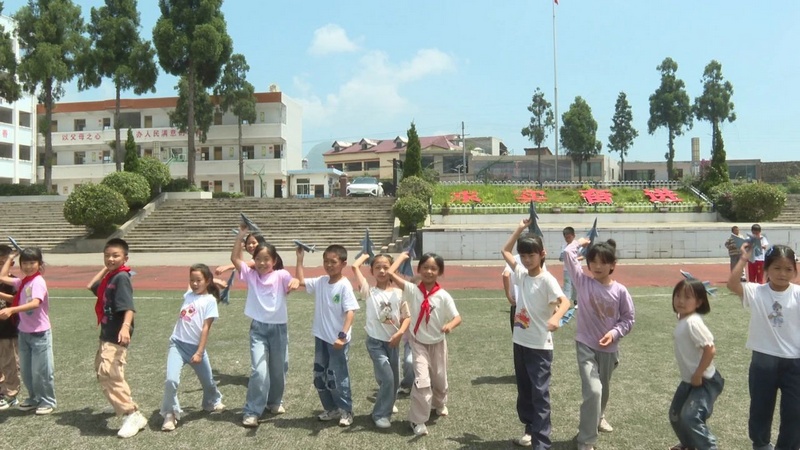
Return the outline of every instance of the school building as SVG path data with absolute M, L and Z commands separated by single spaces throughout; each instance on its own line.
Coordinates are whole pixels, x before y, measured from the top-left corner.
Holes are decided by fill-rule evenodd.
M 281 92 L 273 85 L 269 92 L 256 93 L 256 122 L 242 125 L 242 148 L 245 172 L 243 191 L 246 196 L 278 198 L 288 196 L 289 171 L 302 169 L 302 111 L 299 104 Z M 91 182 L 96 183 L 115 170 L 112 147 L 115 139 L 114 121 L 115 99 L 101 101 L 60 103 L 55 106 L 51 127 L 54 156 L 52 179 L 54 191 L 67 196 L 79 185 Z M 173 178 L 187 178 L 188 138 L 170 120 L 169 113 L 175 109 L 178 97 L 121 99 L 120 119 L 121 137 L 124 145 L 128 128 L 132 129 L 140 157 L 155 157 L 168 165 Z M 218 192 L 239 192 L 238 162 L 239 154 L 237 118 L 231 113 L 223 113 L 217 109 L 205 143 L 195 138 L 196 160 L 195 183 L 204 190 Z M 38 178 L 44 180 L 44 136 L 38 136 Z M 38 114 L 43 115 L 45 110 L 39 105 Z

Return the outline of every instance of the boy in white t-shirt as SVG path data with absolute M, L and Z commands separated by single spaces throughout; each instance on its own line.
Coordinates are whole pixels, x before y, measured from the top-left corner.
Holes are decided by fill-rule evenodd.
M 353 411 L 348 362 L 349 344 L 351 337 L 351 329 L 355 312 L 359 307 L 350 281 L 342 275 L 347 259 L 347 251 L 342 245 L 331 245 L 323 252 L 323 264 L 326 275 L 315 278 L 305 279 L 303 268 L 304 250 L 299 246 L 297 250 L 296 277 L 307 292 L 315 296 L 315 310 L 312 328 L 315 339 L 314 377 L 313 382 L 318 391 L 324 412 L 317 417 L 322 421 L 329 421 L 339 418 L 339 425 L 344 427 L 351 426 L 353 419 Z

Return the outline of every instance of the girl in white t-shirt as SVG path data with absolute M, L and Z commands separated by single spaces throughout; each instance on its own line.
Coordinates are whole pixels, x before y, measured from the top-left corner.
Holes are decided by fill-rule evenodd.
M 741 249 L 740 260 L 731 272 L 727 286 L 733 293 L 741 297 L 743 306 L 751 311 L 747 347 L 753 352 L 749 372 L 750 405 L 748 426 L 750 438 L 754 449 L 772 449 L 771 438 L 771 427 L 778 389 L 781 391 L 780 422 L 776 449 L 800 449 L 800 357 L 800 286 L 791 282 L 797 277 L 795 252 L 786 245 L 775 245 L 765 251 L 764 270 L 769 281 L 765 284 L 740 282 L 739 275 L 749 260 L 753 250 L 746 242 Z
M 352 269 L 358 280 L 359 285 L 358 290 L 366 302 L 366 346 L 373 363 L 375 377 L 378 383 L 378 390 L 375 404 L 372 411 L 372 417 L 377 427 L 386 429 L 391 427 L 390 417 L 394 410 L 397 390 L 400 384 L 399 351 L 399 344 L 410 322 L 408 306 L 402 299 L 402 291 L 391 285 L 390 268 L 394 260 L 389 254 L 380 254 L 374 257 L 371 266 L 371 272 L 376 281 L 376 285 L 371 287 L 361 271 L 361 265 L 369 259 L 369 254 L 364 254 L 353 263 Z
M 189 288 L 184 295 L 184 301 L 181 307 L 178 319 L 170 339 L 167 360 L 167 374 L 165 383 L 164 396 L 160 413 L 164 418 L 162 431 L 173 431 L 182 412 L 177 395 L 181 370 L 184 365 L 189 364 L 195 372 L 203 388 L 202 408 L 210 412 L 221 412 L 226 407 L 221 403 L 222 396 L 213 379 L 211 366 L 206 350 L 206 346 L 210 329 L 215 319 L 219 317 L 217 305 L 219 298 L 219 289 L 214 283 L 211 271 L 205 264 L 196 264 L 190 267 Z
M 439 287 L 437 280 L 444 272 L 444 259 L 435 253 L 425 253 L 420 259 L 417 269 L 421 282 L 417 285 L 406 281 L 395 272 L 409 256 L 407 252 L 402 252 L 390 270 L 390 274 L 396 284 L 402 288 L 404 301 L 408 304 L 411 320 L 407 334 L 412 349 L 415 378 L 410 397 L 411 402 L 409 414 L 410 425 L 415 435 L 420 436 L 429 434 L 426 425 L 433 408 L 439 416 L 448 416 L 447 401 L 448 386 L 447 377 L 447 352 L 446 335 L 461 323 L 461 318 L 449 293 Z
M 701 317 L 711 311 L 705 287 L 702 282 L 695 280 L 682 280 L 674 287 L 672 299 L 673 310 L 678 316 L 678 322 L 674 331 L 674 349 L 681 380 L 673 398 L 669 411 L 669 420 L 680 442 L 669 450 L 708 449 L 717 449 L 717 441 L 705 422 L 712 414 L 715 401 L 723 389 L 724 380 L 714 366 L 715 347 L 712 335 Z

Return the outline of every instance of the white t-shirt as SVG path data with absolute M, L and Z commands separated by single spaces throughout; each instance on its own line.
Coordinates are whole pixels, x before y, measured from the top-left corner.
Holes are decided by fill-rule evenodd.
M 694 313 L 685 318 L 679 320 L 676 326 L 673 334 L 674 340 L 674 349 L 677 363 L 682 381 L 690 383 L 693 375 L 697 369 L 699 365 L 703 355 L 704 348 L 714 344 L 714 339 L 712 334 L 705 324 L 700 314 Z M 703 373 L 703 378 L 708 379 L 712 378 L 716 371 L 713 361 Z
M 769 284 L 743 283 L 743 306 L 750 309 L 751 313 L 748 338 L 746 348 L 773 356 L 792 359 L 800 358 L 800 333 L 798 329 L 800 325 L 800 286 L 792 284 L 783 292 L 772 291 Z
M 551 350 L 554 348 L 552 334 L 547 328 L 547 321 L 557 309 L 558 299 L 565 296 L 556 278 L 550 273 L 543 270 L 535 277 L 530 276 L 527 269 L 521 264 L 517 264 L 513 277 L 516 281 L 516 285 L 519 295 L 514 319 L 513 332 L 513 343 L 533 349 Z
M 194 345 L 198 345 L 200 341 L 203 325 L 206 320 L 210 318 L 217 319 L 219 316 L 216 298 L 210 294 L 197 295 L 190 290 L 184 294 L 184 301 L 180 311 L 179 317 L 172 334 L 171 338 L 186 343 Z
M 314 336 L 330 344 L 334 343 L 338 338 L 338 333 L 344 330 L 347 334 L 346 343 L 351 341 L 351 329 L 343 330 L 346 312 L 360 309 L 350 282 L 344 275 L 338 282 L 330 283 L 328 274 L 317 278 L 305 278 L 306 291 L 315 296 L 315 308 L 312 329 Z
M 517 300 L 518 296 L 518 290 L 515 277 L 514 271 L 507 262 L 502 274 L 510 273 L 510 283 L 512 295 L 515 301 Z M 521 258 L 519 254 L 515 254 L 514 257 L 518 267 L 522 265 Z M 547 264 L 543 264 L 541 270 L 546 271 L 547 270 L 546 265 Z
M 375 287 L 362 286 L 361 293 L 366 300 L 366 320 L 365 329 L 367 333 L 371 338 L 386 342 L 398 331 L 403 318 L 408 317 L 408 305 L 401 300 L 402 292 L 396 288 L 391 288 L 387 290 L 383 290 Z
M 291 273 L 283 269 L 276 270 L 261 276 L 256 269 L 250 267 L 243 261 L 239 267 L 240 279 L 247 282 L 248 288 L 244 312 L 246 316 L 259 322 L 273 324 L 284 324 L 288 322 L 287 306 L 286 302 L 289 283 L 292 279 Z
M 408 332 L 419 342 L 423 344 L 433 344 L 443 341 L 446 336 L 440 329 L 459 315 L 452 297 L 445 290 L 440 289 L 429 297 L 430 315 L 428 322 L 422 317 L 416 335 L 413 330 L 420 319 L 419 315 L 424 296 L 418 286 L 410 282 L 405 282 L 403 286 L 403 300 L 407 302 L 410 314 L 410 322 Z

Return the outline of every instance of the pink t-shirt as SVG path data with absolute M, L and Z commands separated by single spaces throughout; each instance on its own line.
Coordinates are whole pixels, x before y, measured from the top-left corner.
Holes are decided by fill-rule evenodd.
M 21 294 L 19 304 L 21 306 L 27 304 L 33 299 L 40 299 L 41 302 L 38 308 L 19 313 L 19 320 L 18 331 L 26 333 L 35 333 L 50 330 L 51 326 L 49 316 L 49 306 L 48 293 L 46 283 L 42 276 L 38 276 L 26 284 Z M 17 278 L 12 281 L 15 289 L 19 290 L 22 280 Z

